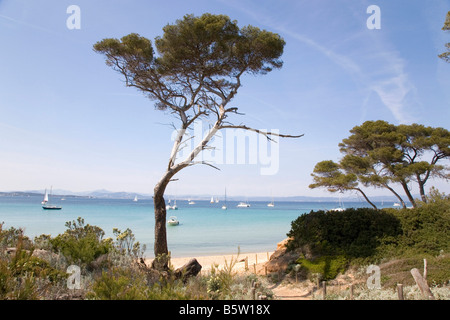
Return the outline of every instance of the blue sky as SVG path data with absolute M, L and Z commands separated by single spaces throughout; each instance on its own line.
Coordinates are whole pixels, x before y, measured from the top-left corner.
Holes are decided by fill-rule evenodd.
M 279 142 L 279 169 L 275 175 L 261 175 L 261 165 L 245 164 L 223 164 L 220 172 L 206 166 L 197 166 L 186 169 L 177 176 L 180 180 L 169 185 L 168 194 L 222 194 L 226 186 L 228 195 L 321 196 L 329 194 L 321 190 L 309 190 L 310 175 L 316 163 L 323 160 L 339 160 L 338 143 L 349 135 L 349 130 L 367 120 L 385 120 L 395 124 L 415 122 L 430 126 L 450 128 L 450 65 L 437 58 L 450 38 L 450 34 L 441 30 L 450 1 L 246 1 L 222 0 L 192 1 L 46 1 L 0 0 L 0 163 L 1 191 L 41 189 L 50 187 L 79 191 L 102 189 L 150 194 L 164 170 L 170 154 L 172 128 L 166 124 L 177 121 L 153 107 L 154 103 L 132 88 L 126 88 L 120 76 L 105 65 L 103 57 L 92 51 L 95 42 L 108 37 L 119 38 L 134 31 L 152 40 L 162 34 L 162 27 L 190 13 L 197 15 L 207 12 L 228 15 L 242 26 L 250 24 L 280 34 L 286 41 L 283 68 L 264 76 L 244 78 L 243 87 L 233 102 L 247 116 L 234 119 L 259 129 L 279 129 L 282 133 L 306 135 L 300 139 L 284 139 Z M 67 7 L 74 4 L 81 8 L 81 30 L 71 30 L 66 27 Z M 381 30 L 367 29 L 367 6 L 378 5 L 381 11 Z M 434 183 L 444 192 L 450 192 L 448 184 L 442 181 Z M 380 190 L 368 189 L 368 195 L 390 194 Z

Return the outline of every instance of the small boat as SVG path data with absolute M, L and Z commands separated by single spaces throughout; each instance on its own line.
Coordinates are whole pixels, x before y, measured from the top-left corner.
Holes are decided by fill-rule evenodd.
M 42 200 L 41 204 L 46 204 L 48 201 L 49 200 L 48 197 L 47 189 L 45 189 L 45 193 L 43 201 Z
M 215 201 L 213 197 L 211 197 L 210 203 L 215 203 Z
M 394 203 L 393 206 L 396 207 L 401 207 L 401 204 L 399 203 Z
M 329 211 L 336 212 L 341 212 L 345 211 L 344 205 L 340 197 L 339 200 L 339 206 L 335 208 L 329 210 Z
M 169 226 L 175 226 L 179 225 L 179 221 L 178 221 L 177 217 L 173 216 L 171 216 L 168 221 L 169 222 L 167 222 Z
M 274 203 L 274 199 L 272 195 L 272 199 L 271 202 L 266 205 L 269 207 L 274 207 L 275 206 Z
M 169 199 L 168 204 L 166 207 L 166 210 L 178 210 L 178 208 L 176 204 L 176 200 L 174 201 L 174 205 L 171 205 L 171 201 Z
M 190 200 L 189 200 L 188 204 L 191 205 L 197 204 L 193 201 L 191 200 Z
M 227 203 L 226 192 L 226 188 L 225 190 L 224 203 L 222 207 L 222 210 L 227 210 Z
M 41 207 L 45 210 L 61 210 L 62 208 L 61 206 L 51 205 L 46 205 L 48 204 L 44 205 Z
M 250 204 L 246 202 L 241 202 L 236 206 L 240 208 L 245 208 L 250 207 Z
M 45 192 L 44 201 L 41 203 L 43 204 L 42 208 L 45 210 L 60 210 L 63 208 L 60 206 L 50 204 L 49 199 L 49 195 L 48 197 L 47 192 Z M 52 193 L 52 188 L 51 186 L 50 197 Z
M 134 202 L 138 202 L 138 200 L 137 195 L 136 195 L 133 201 Z

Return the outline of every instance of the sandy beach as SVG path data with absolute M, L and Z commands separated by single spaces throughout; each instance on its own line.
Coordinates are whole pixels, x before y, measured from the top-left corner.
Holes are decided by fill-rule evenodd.
M 242 273 L 246 271 L 246 264 L 248 267 L 248 272 L 255 272 L 255 267 L 258 274 L 264 271 L 263 264 L 268 261 L 269 257 L 274 253 L 272 252 L 261 252 L 257 253 L 240 253 L 239 256 L 235 253 L 235 254 L 220 255 L 208 256 L 186 257 L 172 257 L 171 262 L 175 270 L 180 267 L 187 263 L 193 258 L 197 259 L 197 260 L 202 266 L 202 274 L 208 273 L 213 265 L 217 265 L 219 269 L 222 269 L 226 263 L 229 264 L 233 260 L 234 262 L 237 258 L 237 261 L 233 269 L 233 270 L 237 272 Z M 146 264 L 151 264 L 153 259 L 146 259 Z M 244 261 L 247 260 L 247 263 Z

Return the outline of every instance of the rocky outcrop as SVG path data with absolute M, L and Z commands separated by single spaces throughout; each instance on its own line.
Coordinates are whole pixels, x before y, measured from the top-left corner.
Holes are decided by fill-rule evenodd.
M 271 256 L 269 260 L 265 265 L 268 273 L 272 273 L 285 272 L 290 264 L 292 264 L 299 257 L 299 253 L 297 250 L 287 251 L 286 245 L 290 239 L 288 238 L 277 244 L 277 248 L 275 252 Z

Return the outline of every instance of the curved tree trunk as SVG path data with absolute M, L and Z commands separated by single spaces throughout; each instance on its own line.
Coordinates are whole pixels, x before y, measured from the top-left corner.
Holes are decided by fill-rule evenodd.
M 386 184 L 383 184 L 383 187 L 387 188 L 389 190 L 398 198 L 401 203 L 403 208 L 406 208 L 406 204 L 399 194 L 393 189 Z
M 378 209 L 375 204 L 373 204 L 362 190 L 358 188 L 355 188 L 353 189 L 361 193 L 367 202 L 376 210 L 378 210 Z
M 410 192 L 407 184 L 404 180 L 400 182 L 409 200 L 415 209 L 417 207 L 416 203 L 413 197 Z

